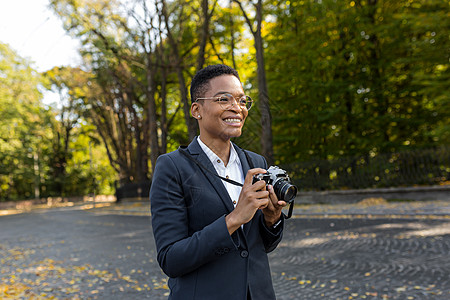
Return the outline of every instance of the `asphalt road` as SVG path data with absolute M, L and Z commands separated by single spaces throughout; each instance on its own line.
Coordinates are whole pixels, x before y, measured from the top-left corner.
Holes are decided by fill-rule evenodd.
M 283 241 L 275 251 L 269 255 L 274 285 L 278 300 L 293 299 L 450 299 L 450 218 L 444 216 L 436 217 L 375 218 L 343 215 L 331 218 L 318 217 L 317 214 L 288 220 Z M 168 292 L 165 277 L 158 267 L 149 216 L 124 215 L 110 210 L 85 210 L 74 208 L 58 208 L 0 217 L 0 298 L 9 299 L 145 299 L 167 299 Z

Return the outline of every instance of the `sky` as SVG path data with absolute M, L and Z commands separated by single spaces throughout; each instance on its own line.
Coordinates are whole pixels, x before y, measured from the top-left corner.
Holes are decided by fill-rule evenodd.
M 62 21 L 48 8 L 49 0 L 0 0 L 0 41 L 7 44 L 20 56 L 28 59 L 33 62 L 32 65 L 37 71 L 42 72 L 50 69 L 55 66 L 69 65 L 74 66 L 78 65 L 80 61 L 80 57 L 77 50 L 79 47 L 79 42 L 68 35 L 63 28 Z M 44 102 L 53 102 L 56 95 L 49 93 L 45 93 L 44 98 Z

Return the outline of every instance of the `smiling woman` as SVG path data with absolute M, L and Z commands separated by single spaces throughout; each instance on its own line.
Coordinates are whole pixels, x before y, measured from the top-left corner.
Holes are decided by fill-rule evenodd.
M 191 112 L 193 116 L 197 116 L 200 132 L 200 139 L 227 162 L 228 158 L 224 155 L 220 155 L 221 152 L 229 152 L 230 146 L 229 138 L 240 137 L 245 120 L 248 115 L 248 110 L 246 105 L 235 105 L 235 99 L 246 98 L 241 84 L 238 78 L 233 75 L 222 75 L 209 80 L 210 89 L 205 93 L 205 97 L 198 98 L 193 102 Z M 234 95 L 233 100 L 227 100 L 226 106 L 222 102 L 225 94 Z M 204 99 L 213 99 L 213 101 L 207 101 Z
M 198 120 L 200 136 L 195 138 L 188 147 L 161 156 L 157 159 L 150 192 L 153 231 L 158 251 L 158 261 L 162 269 L 169 277 L 170 299 L 275 299 L 267 253 L 273 251 L 281 240 L 285 218 L 281 211 L 286 203 L 277 199 L 272 186 L 266 186 L 263 180 L 253 182 L 253 175 L 266 173 L 267 163 L 262 156 L 242 149 L 233 144 L 229 139 L 240 136 L 252 102 L 245 94 L 237 71 L 225 65 L 213 65 L 201 70 L 194 76 L 191 85 L 192 104 L 191 109 L 192 116 Z

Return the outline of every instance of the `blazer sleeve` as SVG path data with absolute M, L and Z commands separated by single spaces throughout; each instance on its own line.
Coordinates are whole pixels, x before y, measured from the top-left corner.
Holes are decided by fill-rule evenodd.
M 285 216 L 282 212 L 281 217 L 281 222 L 277 227 L 276 229 L 268 228 L 264 221 L 264 217 L 261 213 L 260 224 L 260 231 L 266 253 L 268 253 L 276 249 L 282 238 L 284 228 L 284 224 Z
M 188 205 L 184 196 L 181 177 L 179 169 L 180 163 L 176 163 L 170 155 L 164 155 L 159 157 L 156 163 L 150 193 L 152 224 L 154 236 L 157 248 L 157 260 L 163 271 L 170 277 L 179 277 L 195 270 L 201 266 L 216 259 L 237 247 L 227 228 L 224 215 L 202 229 L 191 234 L 189 232 Z

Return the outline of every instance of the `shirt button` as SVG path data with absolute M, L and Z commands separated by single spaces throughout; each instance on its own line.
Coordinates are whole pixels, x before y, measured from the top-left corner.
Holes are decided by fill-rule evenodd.
M 229 179 L 229 177 L 230 176 L 226 175 L 226 179 Z
M 248 251 L 244 250 L 242 251 L 241 251 L 240 255 L 243 259 L 244 258 L 248 257 L 248 253 L 249 255 Z
M 233 200 L 233 204 L 236 205 L 237 201 L 236 203 L 236 200 Z
M 217 163 L 221 163 L 221 160 L 219 159 L 218 158 Z

